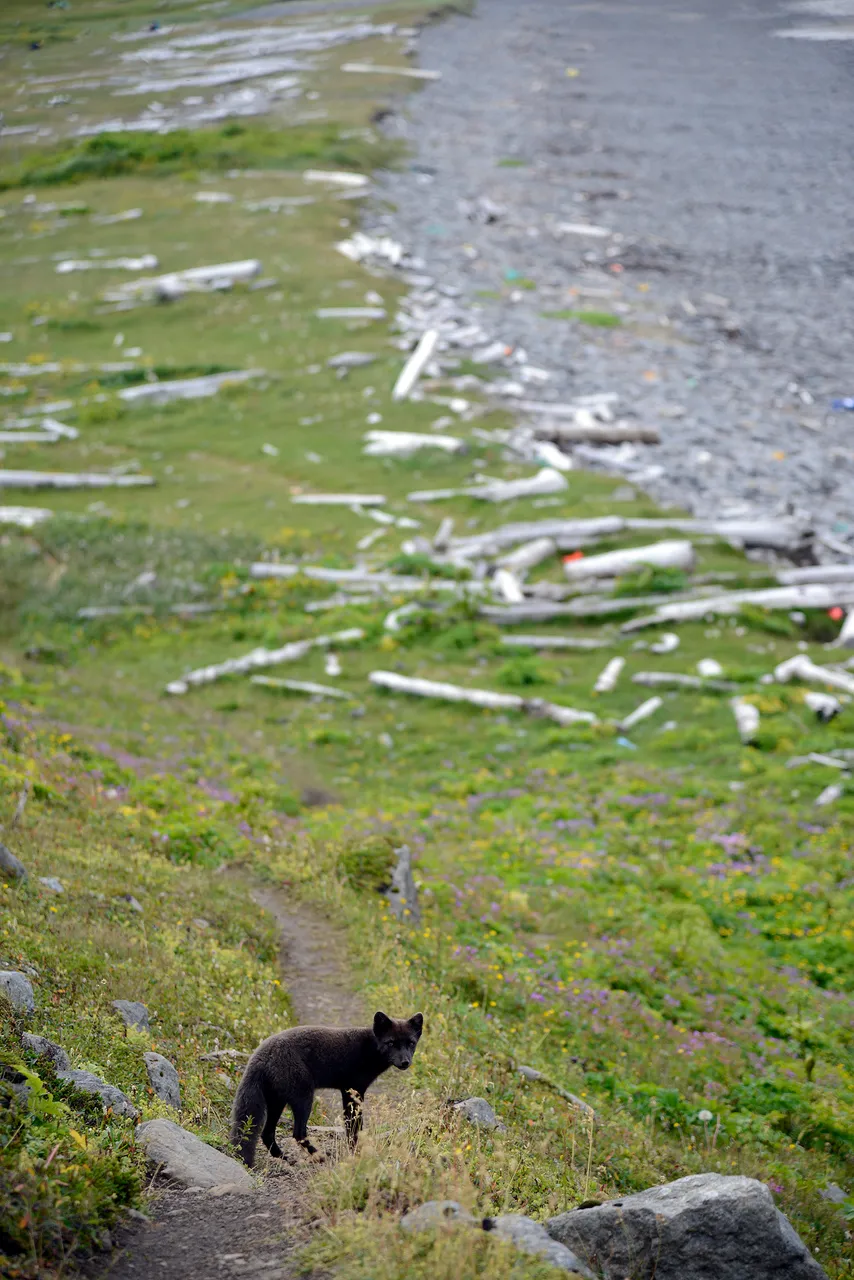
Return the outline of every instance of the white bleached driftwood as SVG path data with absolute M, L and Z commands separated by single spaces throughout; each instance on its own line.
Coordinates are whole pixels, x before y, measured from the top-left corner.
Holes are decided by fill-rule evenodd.
M 241 384 L 264 375 L 264 370 L 236 370 L 228 372 L 191 378 L 149 382 L 124 388 L 119 391 L 119 396 L 124 402 L 132 405 L 143 404 L 166 404 L 177 400 L 205 398 L 216 394 L 225 387 Z
M 688 674 L 671 672 L 642 671 L 634 674 L 631 679 L 633 683 L 648 687 L 672 687 L 698 689 L 728 690 L 738 687 L 732 683 L 714 680 Z
M 609 640 L 585 637 L 554 635 L 512 635 L 500 637 L 500 643 L 507 647 L 563 650 L 578 650 L 583 651 L 592 650 L 609 646 Z
M 364 307 L 332 307 L 318 308 L 314 314 L 319 319 L 366 320 L 381 320 L 386 318 L 386 309 L 378 306 L 366 306 Z
M 357 230 L 350 238 L 336 243 L 336 248 L 342 255 L 355 262 L 361 262 L 367 259 L 378 259 L 389 263 L 393 266 L 399 266 L 404 256 L 404 249 L 401 243 L 388 236 L 372 236 Z
M 500 558 L 499 565 L 517 574 L 524 574 L 544 561 L 556 554 L 556 544 L 552 538 L 543 537 L 521 545 Z
M 714 536 L 746 548 L 762 548 L 785 552 L 794 550 L 803 543 L 808 533 L 807 526 L 792 519 L 765 518 L 747 519 L 732 518 L 724 519 L 704 519 L 665 517 L 651 518 L 629 517 L 625 519 L 625 528 L 640 530 L 672 530 L 680 533 Z
M 799 609 L 826 609 L 838 604 L 854 603 L 854 585 L 805 584 L 800 586 L 771 588 L 755 590 L 747 589 L 660 605 L 653 613 L 626 622 L 621 629 L 627 632 L 662 623 L 678 623 L 701 619 L 707 616 L 734 614 L 739 612 L 745 604 L 768 609 L 786 610 Z
M 694 548 L 690 542 L 673 540 L 656 543 L 645 546 L 610 552 L 569 561 L 564 563 L 564 575 L 572 581 L 592 577 L 615 577 L 646 566 L 687 570 L 691 569 L 695 560 Z
M 363 453 L 367 456 L 409 457 L 421 449 L 437 449 L 449 454 L 456 454 L 464 451 L 466 446 L 463 439 L 452 436 L 381 430 L 372 430 L 365 433 Z
M 760 713 L 756 707 L 742 698 L 733 698 L 730 703 L 742 743 L 749 744 L 754 742 L 760 726 Z
M 551 468 L 543 468 L 533 476 L 514 481 L 495 480 L 459 489 L 416 491 L 407 495 L 408 500 L 414 502 L 427 502 L 441 500 L 458 496 L 466 496 L 491 502 L 502 502 L 524 497 L 544 496 L 564 491 L 567 487 L 567 482 L 561 473 Z
M 519 604 L 525 599 L 518 577 L 508 569 L 502 568 L 497 570 L 492 579 L 493 588 L 496 596 L 509 604 Z
M 0 488 L 30 489 L 85 489 L 115 487 L 122 488 L 149 486 L 155 483 L 154 477 L 135 474 L 59 473 L 19 470 L 0 470 Z
M 775 667 L 774 676 L 777 681 L 785 683 L 794 678 L 808 683 L 829 685 L 854 695 L 854 676 L 833 668 L 819 666 L 804 654 L 798 654 Z
M 588 444 L 617 445 L 626 443 L 661 444 L 661 434 L 657 428 L 623 421 L 613 423 L 566 421 L 545 418 L 537 423 L 534 428 L 536 435 L 541 438 L 563 444 Z
M 145 254 L 139 257 L 121 257 L 113 259 L 65 259 L 58 262 L 55 269 L 58 274 L 68 274 L 74 272 L 96 269 L 114 269 L 135 271 L 156 269 L 158 265 L 158 258 L 152 254 Z
M 294 504 L 301 505 L 326 506 L 352 506 L 357 505 L 363 507 L 383 506 L 387 500 L 385 496 L 374 494 L 332 494 L 301 494 L 293 496 L 291 500 Z
M 662 707 L 663 699 L 656 695 L 641 703 L 636 709 L 619 722 L 618 728 L 626 732 L 637 724 L 650 717 Z
M 844 792 L 844 787 L 840 784 L 831 784 L 824 788 L 815 801 L 816 807 L 825 807 L 834 803 L 841 798 Z
M 352 628 L 340 632 L 289 643 L 278 649 L 272 650 L 259 647 L 240 657 L 190 671 L 180 679 L 170 682 L 166 687 L 166 692 L 173 695 L 183 695 L 192 687 L 197 687 L 214 682 L 225 676 L 246 674 L 254 670 L 297 660 L 315 648 L 356 641 L 364 638 L 364 631 L 358 628 Z
M 554 443 L 548 440 L 537 440 L 532 443 L 531 452 L 533 459 L 540 463 L 553 468 L 561 472 L 567 472 L 574 469 L 573 459 L 565 453 Z
M 51 510 L 42 508 L 14 506 L 0 506 L 0 525 L 11 525 L 26 529 L 33 528 L 50 518 L 53 514 Z
M 723 667 L 717 659 L 711 658 L 705 658 L 698 661 L 697 666 L 697 671 L 700 676 L 706 678 L 714 678 L 723 676 Z
M 369 184 L 369 178 L 362 174 L 344 171 L 306 170 L 302 175 L 304 182 L 317 183 L 333 186 L 338 186 L 353 189 L 365 189 Z
M 449 542 L 449 549 L 462 556 L 473 559 L 496 556 L 504 549 L 544 537 L 551 538 L 559 550 L 572 550 L 600 539 L 618 534 L 624 529 L 625 523 L 622 518 L 609 516 L 580 519 L 556 519 L 516 522 L 502 526 L 486 533 L 453 539 Z
M 562 235 L 576 235 L 583 238 L 600 239 L 607 238 L 614 234 L 610 228 L 594 224 L 571 222 L 562 222 L 557 224 L 556 230 Z
M 666 654 L 673 651 L 680 646 L 680 637 L 674 633 L 663 633 L 659 640 L 649 645 L 650 652 L 660 655 Z
M 826 723 L 833 719 L 842 710 L 841 703 L 833 695 L 816 691 L 807 691 L 804 696 L 804 702 L 807 707 L 816 714 L 819 721 Z
M 402 66 L 397 66 L 356 62 L 348 62 L 341 65 L 340 70 L 347 73 L 395 76 L 427 81 L 436 81 L 441 79 L 441 72 L 432 70 Z
M 271 688 L 321 697 L 343 700 L 351 700 L 351 695 L 336 688 L 312 682 L 291 680 L 280 678 L 256 675 L 250 678 L 250 683 Z
M 850 609 L 845 618 L 843 624 L 837 637 L 828 647 L 833 648 L 854 648 L 854 609 Z
M 400 675 L 394 672 L 374 671 L 368 676 L 371 683 L 378 687 L 401 693 L 459 703 L 464 703 L 492 710 L 515 710 L 554 720 L 561 725 L 576 723 L 595 723 L 597 718 L 591 712 L 584 712 L 535 699 L 524 699 L 520 696 L 468 688 L 447 683 Z
M 290 578 L 300 574 L 310 579 L 384 593 L 391 592 L 404 594 L 437 591 L 461 595 L 480 594 L 485 590 L 484 584 L 443 578 L 427 578 L 358 569 L 335 569 L 322 566 L 299 565 L 286 563 L 256 562 L 250 566 L 250 576 L 256 579 L 273 578 Z
M 138 301 L 175 301 L 192 292 L 206 292 L 229 289 L 236 283 L 244 283 L 258 275 L 261 269 L 261 263 L 257 258 L 226 263 L 213 264 L 150 277 L 143 277 L 106 291 L 103 296 L 106 300 L 115 302 Z
M 593 689 L 597 693 L 612 692 L 616 686 L 617 681 L 625 665 L 625 657 L 616 657 L 610 660 L 597 679 Z
M 346 371 L 353 368 L 365 367 L 375 362 L 377 358 L 376 354 L 354 351 L 345 351 L 332 356 L 327 361 L 327 366 L 334 369 Z
M 392 393 L 393 400 L 398 401 L 407 399 L 411 394 L 419 378 L 432 357 L 438 344 L 440 335 L 438 329 L 428 329 L 423 334 L 415 349 L 405 364 L 394 386 Z
M 516 406 L 521 412 L 533 415 L 543 415 L 555 420 L 562 420 L 584 425 L 592 421 L 611 422 L 614 417 L 614 407 L 619 399 L 618 393 L 604 392 L 577 397 L 574 401 L 566 403 L 557 403 L 533 400 L 523 400 Z
M 854 564 L 829 564 L 825 565 L 813 565 L 806 567 L 780 571 L 776 575 L 777 581 L 782 585 L 797 585 L 805 583 L 832 582 L 854 582 Z

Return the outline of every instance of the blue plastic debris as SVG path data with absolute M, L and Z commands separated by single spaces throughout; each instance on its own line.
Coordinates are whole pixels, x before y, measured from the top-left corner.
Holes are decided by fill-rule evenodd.
M 832 410 L 841 410 L 854 411 L 854 397 L 845 397 L 832 400 L 831 404 Z
M 617 744 L 628 749 L 637 750 L 637 746 L 627 738 L 623 736 L 621 736 L 616 739 Z

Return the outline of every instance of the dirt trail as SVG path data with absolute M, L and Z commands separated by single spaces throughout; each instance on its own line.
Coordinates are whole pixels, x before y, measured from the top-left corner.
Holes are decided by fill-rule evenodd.
M 295 1274 L 289 1263 L 292 1253 L 305 1238 L 305 1190 L 315 1165 L 297 1153 L 291 1162 L 258 1160 L 263 1183 L 251 1194 L 214 1197 L 211 1193 L 181 1190 L 163 1191 L 154 1201 L 151 1223 L 135 1225 L 121 1233 L 110 1262 L 87 1268 L 85 1275 L 100 1280 L 224 1280 L 258 1276 L 266 1280 L 287 1280 Z M 344 941 L 329 921 L 302 905 L 290 904 L 282 894 L 266 887 L 252 892 L 256 904 L 275 918 L 281 941 L 280 969 L 300 1023 L 352 1025 L 367 1021 L 367 1015 L 348 983 L 348 962 Z M 331 1156 L 339 1140 L 333 1132 L 311 1131 L 316 1144 Z M 279 1131 L 287 1134 L 288 1112 Z M 333 1106 L 329 1111 L 337 1122 L 338 1113 Z

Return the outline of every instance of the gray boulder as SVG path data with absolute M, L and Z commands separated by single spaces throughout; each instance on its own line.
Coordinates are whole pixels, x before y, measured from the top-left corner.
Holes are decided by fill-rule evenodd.
M 403 1216 L 400 1222 L 401 1227 L 408 1231 L 420 1231 L 443 1225 L 457 1225 L 480 1226 L 480 1222 L 465 1210 L 456 1200 L 436 1200 L 423 1203 Z
M 31 1016 L 35 1010 L 35 1000 L 32 985 L 24 974 L 18 971 L 0 971 L 0 995 L 5 996 L 15 1011 Z
M 56 1073 L 60 1078 L 69 1082 L 82 1092 L 99 1095 L 103 1101 L 106 1109 L 112 1109 L 115 1115 L 134 1119 L 138 1118 L 137 1110 L 123 1092 L 92 1073 L 82 1070 L 61 1070 Z
M 63 1048 L 45 1037 L 27 1032 L 22 1037 L 23 1046 L 40 1057 L 48 1059 L 58 1071 L 69 1071 L 71 1067 L 70 1059 Z
M 150 1027 L 149 1014 L 145 1005 L 138 1001 L 114 1000 L 111 1007 L 118 1013 L 127 1027 L 148 1031 Z
M 170 1179 L 184 1186 L 208 1189 L 224 1185 L 247 1191 L 252 1190 L 252 1179 L 246 1167 L 234 1159 L 210 1146 L 172 1121 L 163 1119 L 155 1119 L 139 1125 L 136 1130 L 136 1140 L 143 1147 L 149 1163 Z
M 766 1184 L 746 1177 L 708 1173 L 688 1177 L 618 1200 L 556 1216 L 546 1224 L 549 1235 L 572 1250 L 605 1280 L 705 1280 L 827 1280 L 826 1274 L 810 1254 L 784 1215 L 776 1207 Z
M 150 1083 L 156 1095 L 170 1106 L 178 1110 L 181 1106 L 179 1077 L 176 1068 L 167 1058 L 155 1052 L 145 1052 L 144 1058 Z
M 23 880 L 27 878 L 28 873 L 23 863 L 4 845 L 0 843 L 0 877 L 9 880 Z
M 526 1216 L 513 1214 L 505 1214 L 485 1221 L 484 1227 L 492 1231 L 501 1238 L 510 1242 L 521 1252 L 541 1256 L 554 1267 L 582 1276 L 587 1280 L 595 1280 L 593 1274 L 577 1256 L 567 1247 L 551 1237 L 543 1225 Z
M 453 1104 L 453 1110 L 477 1127 L 495 1131 L 506 1132 L 506 1127 L 499 1119 L 490 1104 L 483 1097 L 472 1097 Z

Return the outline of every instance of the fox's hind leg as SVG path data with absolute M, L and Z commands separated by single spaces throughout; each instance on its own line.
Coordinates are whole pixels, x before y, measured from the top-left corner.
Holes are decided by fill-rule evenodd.
M 260 1136 L 262 1142 L 273 1158 L 283 1158 L 283 1153 L 276 1140 L 276 1129 L 284 1109 L 285 1101 L 275 1096 L 265 1096 L 267 1108 L 266 1119 Z
M 294 1119 L 293 1137 L 309 1154 L 316 1154 L 316 1149 L 307 1137 L 307 1127 L 314 1099 L 314 1091 L 308 1091 L 290 1099 L 290 1104 Z

